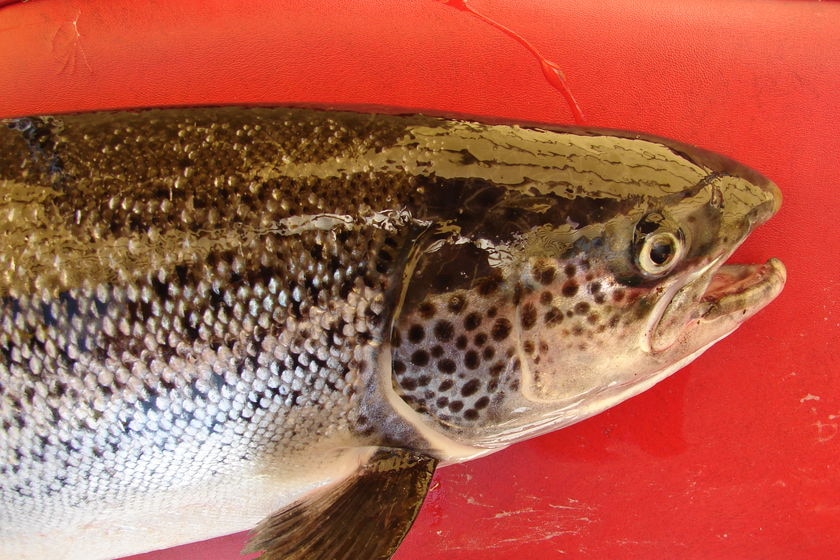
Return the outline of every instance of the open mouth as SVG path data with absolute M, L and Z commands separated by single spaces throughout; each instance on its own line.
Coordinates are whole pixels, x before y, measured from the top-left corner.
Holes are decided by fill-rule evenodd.
M 727 264 L 720 267 L 714 274 L 701 299 L 702 310 L 701 321 L 713 321 L 723 317 L 740 315 L 744 318 L 750 316 L 768 304 L 781 292 L 786 280 L 786 269 L 779 259 L 772 258 L 763 264 L 744 265 L 740 264 Z
M 692 345 L 709 343 L 724 337 L 735 329 L 738 325 L 770 303 L 782 291 L 786 278 L 786 270 L 780 260 L 773 258 L 762 264 L 726 264 L 714 266 L 723 259 L 716 260 L 694 274 L 687 282 L 672 286 L 662 298 L 658 307 L 651 315 L 647 341 L 647 351 L 658 352 L 667 350 L 690 333 L 696 339 Z

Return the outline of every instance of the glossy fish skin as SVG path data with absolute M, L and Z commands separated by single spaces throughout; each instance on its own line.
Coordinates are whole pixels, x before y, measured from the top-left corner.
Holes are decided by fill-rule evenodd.
M 464 460 L 596 413 L 638 392 L 685 364 L 776 296 L 785 279 L 780 263 L 715 273 L 744 237 L 779 208 L 779 191 L 763 177 L 722 157 L 676 143 L 615 132 L 543 129 L 430 118 L 282 109 L 206 108 L 94 114 L 14 120 L 0 132 L 0 359 L 0 550 L 4 556 L 70 558 L 113 557 L 246 529 L 325 482 L 345 480 L 384 448 L 406 449 L 442 461 Z M 676 244 L 649 254 L 655 240 Z M 609 342 L 614 351 L 592 353 Z

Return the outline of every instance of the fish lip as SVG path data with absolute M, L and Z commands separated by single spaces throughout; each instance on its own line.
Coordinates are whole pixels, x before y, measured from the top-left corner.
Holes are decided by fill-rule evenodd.
M 724 317 L 740 314 L 744 316 L 751 315 L 768 304 L 779 295 L 783 288 L 787 278 L 786 268 L 778 258 L 772 258 L 763 264 L 724 264 L 715 271 L 701 300 L 703 311 L 700 317 L 701 322 L 709 322 L 718 320 Z
M 734 331 L 741 323 L 761 310 L 778 296 L 784 287 L 787 277 L 786 269 L 780 259 L 772 258 L 762 264 L 733 264 L 724 262 L 728 254 L 714 260 L 694 273 L 684 282 L 676 283 L 669 288 L 651 317 L 643 344 L 644 350 L 652 354 L 665 353 L 678 342 L 693 334 L 698 334 L 702 344 L 708 338 L 719 340 Z M 664 319 L 671 309 L 681 290 L 695 288 L 702 292 L 691 307 L 687 309 L 680 328 L 670 337 L 664 336 L 660 329 Z M 702 337 L 704 329 L 710 333 Z

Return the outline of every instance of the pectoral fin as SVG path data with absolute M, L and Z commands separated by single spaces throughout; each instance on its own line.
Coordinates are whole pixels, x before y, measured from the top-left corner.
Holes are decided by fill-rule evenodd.
M 255 528 L 244 552 L 264 551 L 259 560 L 387 560 L 393 555 L 414 521 L 428 490 L 437 462 L 434 458 L 404 449 L 381 448 L 351 476 L 339 483 L 319 489 L 294 504 L 269 516 Z

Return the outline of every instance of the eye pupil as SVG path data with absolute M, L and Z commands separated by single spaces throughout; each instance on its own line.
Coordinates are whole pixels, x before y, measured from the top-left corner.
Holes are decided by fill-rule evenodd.
M 652 262 L 660 266 L 665 264 L 674 254 L 674 248 L 670 240 L 655 241 L 651 246 L 649 257 Z

